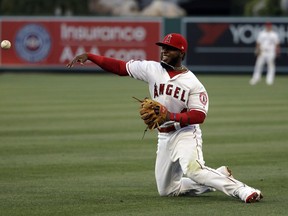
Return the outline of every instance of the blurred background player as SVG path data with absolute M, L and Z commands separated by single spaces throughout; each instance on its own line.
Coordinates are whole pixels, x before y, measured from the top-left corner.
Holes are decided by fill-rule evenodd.
M 150 16 L 159 17 L 157 16 L 166 17 L 171 17 L 169 18 L 185 16 L 187 12 L 179 6 L 179 0 L 121 0 L 89 0 L 88 5 L 90 12 L 100 15 L 124 16 Z
M 274 81 L 275 73 L 275 60 L 276 56 L 280 54 L 280 43 L 278 34 L 272 29 L 273 27 L 271 23 L 267 22 L 265 25 L 265 27 L 259 34 L 256 41 L 256 46 L 255 53 L 257 57 L 256 61 L 252 78 L 250 81 L 250 85 L 254 85 L 260 81 L 264 65 L 267 64 L 267 69 L 266 82 L 268 85 L 272 85 Z

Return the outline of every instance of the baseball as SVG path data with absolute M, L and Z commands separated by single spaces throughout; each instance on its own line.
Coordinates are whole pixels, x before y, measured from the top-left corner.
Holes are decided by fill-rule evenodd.
M 8 40 L 3 40 L 1 43 L 1 48 L 4 49 L 9 49 L 11 46 L 11 42 Z

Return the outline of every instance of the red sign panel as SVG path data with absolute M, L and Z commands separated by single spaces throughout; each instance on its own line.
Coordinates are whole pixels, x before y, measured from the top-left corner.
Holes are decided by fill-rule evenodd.
M 58 68 L 63 66 L 78 54 L 88 52 L 114 58 L 125 60 L 136 59 L 159 60 L 159 47 L 154 44 L 161 39 L 161 19 L 131 21 L 123 20 L 83 19 L 35 19 L 23 18 L 12 19 L 7 18 L 2 20 L 2 25 L 1 38 L 10 40 L 12 44 L 12 48 L 8 50 L 1 50 L 0 61 L 1 66 L 6 67 L 37 67 L 41 66 L 54 67 Z

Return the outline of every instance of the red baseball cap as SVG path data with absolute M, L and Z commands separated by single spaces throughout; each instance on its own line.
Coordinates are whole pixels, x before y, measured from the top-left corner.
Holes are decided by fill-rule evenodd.
M 184 52 L 188 51 L 187 50 L 187 42 L 185 38 L 180 34 L 176 33 L 171 33 L 167 35 L 166 35 L 163 40 L 162 42 L 157 42 L 156 45 L 160 46 L 167 45 L 178 49 Z

